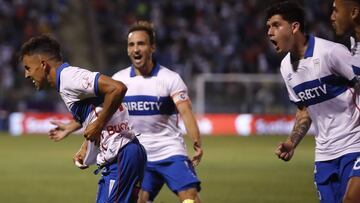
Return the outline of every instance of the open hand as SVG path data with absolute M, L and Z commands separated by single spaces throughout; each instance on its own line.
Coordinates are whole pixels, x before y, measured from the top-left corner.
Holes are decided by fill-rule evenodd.
M 51 121 L 49 122 L 57 127 L 51 129 L 48 133 L 49 138 L 55 141 L 59 141 L 65 138 L 69 135 L 69 131 L 67 129 L 67 124 L 62 123 L 62 122 L 55 121 Z

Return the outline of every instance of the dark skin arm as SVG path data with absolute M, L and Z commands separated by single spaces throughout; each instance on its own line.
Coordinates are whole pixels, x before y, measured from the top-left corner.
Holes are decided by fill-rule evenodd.
M 101 75 L 98 81 L 98 86 L 99 94 L 104 95 L 104 101 L 102 110 L 95 121 L 89 124 L 86 128 L 84 132 L 84 136 L 87 140 L 99 142 L 102 130 L 106 124 L 117 110 L 121 104 L 128 88 L 121 82 L 114 80 L 107 76 Z
M 71 122 L 65 124 L 57 121 L 51 121 L 51 124 L 55 125 L 56 127 L 50 130 L 48 134 L 50 138 L 51 139 L 55 141 L 59 141 L 65 138 L 70 134 L 81 128 L 81 124 L 74 120 L 69 121 Z
M 285 142 L 280 143 L 275 151 L 275 153 L 278 157 L 280 159 L 287 161 L 291 160 L 292 157 L 297 146 L 301 141 L 308 131 L 311 125 L 312 121 L 310 117 L 306 107 L 299 107 L 296 113 L 295 118 L 295 122 L 294 127 L 290 135 Z
M 88 143 L 89 142 L 85 140 L 78 151 L 73 157 L 73 162 L 75 163 L 77 160 L 80 164 L 84 164 L 84 161 L 86 154 Z M 78 168 L 80 168 L 81 169 L 85 169 L 89 167 L 85 165 Z

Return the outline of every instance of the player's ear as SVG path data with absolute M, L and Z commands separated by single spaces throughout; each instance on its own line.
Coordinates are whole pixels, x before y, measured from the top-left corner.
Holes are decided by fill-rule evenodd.
M 293 22 L 291 25 L 292 31 L 294 35 L 295 33 L 300 31 L 300 23 L 298 22 Z
M 356 22 L 358 25 L 360 22 L 360 7 L 354 7 L 351 11 L 351 16 L 355 23 Z
M 156 44 L 154 42 L 151 46 L 151 50 L 153 54 L 154 53 L 156 49 Z
M 46 61 L 41 61 L 42 67 L 46 73 L 48 73 L 50 69 L 50 67 Z

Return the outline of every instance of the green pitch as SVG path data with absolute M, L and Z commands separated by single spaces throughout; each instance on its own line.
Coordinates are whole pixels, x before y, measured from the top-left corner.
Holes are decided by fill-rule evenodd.
M 241 202 L 248 203 L 306 203 L 318 202 L 313 182 L 314 139 L 307 136 L 299 146 L 292 161 L 286 163 L 277 159 L 274 154 L 275 146 L 286 137 L 280 136 L 268 136 L 234 137 L 203 137 L 204 157 L 197 171 L 202 183 L 201 197 L 204 203 L 237 203 Z M 95 202 L 96 188 L 99 177 L 92 174 L 93 168 L 82 171 L 72 164 L 72 156 L 77 150 L 82 140 L 81 136 L 73 136 L 61 142 L 56 143 L 50 140 L 45 136 L 33 136 L 11 137 L 5 134 L 0 134 L 0 202 L 19 203 L 86 203 Z M 165 187 L 156 200 L 157 203 L 173 203 L 178 202 L 176 197 Z

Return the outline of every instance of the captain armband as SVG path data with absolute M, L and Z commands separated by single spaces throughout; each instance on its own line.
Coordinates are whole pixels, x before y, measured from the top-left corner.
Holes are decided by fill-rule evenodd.
M 179 92 L 175 94 L 172 96 L 174 103 L 178 103 L 189 100 L 189 97 L 186 91 L 182 91 L 180 92 Z

